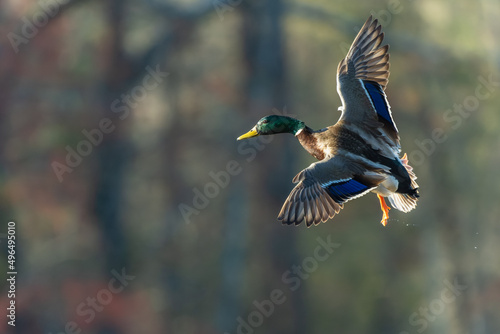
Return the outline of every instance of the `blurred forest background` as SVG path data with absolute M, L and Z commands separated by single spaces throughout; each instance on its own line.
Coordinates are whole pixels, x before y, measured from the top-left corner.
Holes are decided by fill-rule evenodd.
M 376 1 L 224 0 L 167 1 L 7 0 L 0 2 L 0 228 L 1 258 L 0 333 L 88 333 L 92 334 L 171 333 L 297 333 L 500 333 L 500 203 L 500 114 L 500 3 L 496 0 L 467 1 L 399 0 Z M 391 53 L 391 74 L 387 92 L 404 147 L 419 178 L 421 199 L 416 210 L 406 215 L 392 209 L 388 227 L 381 226 L 378 200 L 372 194 L 348 203 L 335 219 L 313 228 L 283 226 L 275 219 L 291 188 L 293 176 L 314 161 L 291 135 L 261 137 L 237 143 L 236 137 L 249 130 L 262 116 L 274 113 L 290 113 L 316 129 L 335 123 L 339 116 L 335 71 L 362 24 L 371 13 L 381 21 Z M 15 328 L 7 325 L 6 245 L 7 221 L 17 222 L 17 315 Z

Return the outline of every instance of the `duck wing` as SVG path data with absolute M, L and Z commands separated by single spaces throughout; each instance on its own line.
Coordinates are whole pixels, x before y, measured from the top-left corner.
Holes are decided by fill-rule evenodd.
M 298 183 L 291 192 L 285 202 L 277 218 L 284 224 L 293 224 L 298 225 L 304 221 L 308 227 L 330 219 L 342 209 L 345 202 L 362 196 L 376 187 L 386 178 L 376 171 L 368 169 L 359 163 L 340 155 L 336 155 L 327 160 L 312 164 L 294 177 L 293 182 Z
M 398 130 L 392 116 L 391 109 L 385 91 L 389 76 L 389 45 L 381 46 L 384 36 L 381 30 L 381 25 L 370 16 L 363 26 L 353 42 L 345 58 L 339 63 L 337 71 L 337 90 L 342 102 L 342 114 L 339 121 L 343 121 L 347 124 L 352 124 L 373 133 L 381 132 L 387 143 L 398 154 L 400 150 Z

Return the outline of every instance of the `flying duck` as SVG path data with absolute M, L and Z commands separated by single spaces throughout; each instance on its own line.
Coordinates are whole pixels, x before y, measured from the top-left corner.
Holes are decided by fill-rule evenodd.
M 362 196 L 370 192 L 377 194 L 383 214 L 381 222 L 386 227 L 390 208 L 385 201 L 385 197 L 393 208 L 406 213 L 415 208 L 419 197 L 415 174 L 409 164 L 406 154 L 400 157 L 401 151 L 399 133 L 393 118 L 390 106 L 385 93 L 389 75 L 389 45 L 382 45 L 384 36 L 378 21 L 370 16 L 354 40 L 345 58 L 339 63 L 337 71 L 337 91 L 342 102 L 340 119 L 335 124 L 320 130 L 311 130 L 303 121 L 286 116 L 272 115 L 261 118 L 250 131 L 236 139 L 240 140 L 261 135 L 271 135 L 281 133 L 290 133 L 295 136 L 306 151 L 319 160 L 297 174 L 293 180 L 296 185 L 286 200 L 278 216 L 283 224 L 298 225 L 304 222 L 308 227 L 331 219 L 342 209 L 345 202 Z

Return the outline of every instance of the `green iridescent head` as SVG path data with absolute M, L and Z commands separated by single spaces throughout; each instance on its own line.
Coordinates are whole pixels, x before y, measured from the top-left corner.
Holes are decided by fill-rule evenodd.
M 287 116 L 270 115 L 260 119 L 254 127 L 248 132 L 244 134 L 237 138 L 237 140 L 240 140 L 257 136 L 262 135 L 269 135 L 281 133 L 291 133 L 295 135 L 301 130 L 305 128 L 305 124 L 301 121 Z

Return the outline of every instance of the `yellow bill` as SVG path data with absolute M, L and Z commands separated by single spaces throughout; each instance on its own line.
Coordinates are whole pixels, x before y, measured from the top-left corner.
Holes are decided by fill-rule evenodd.
M 249 138 L 254 137 L 259 135 L 257 131 L 254 126 L 249 132 L 248 132 L 238 137 L 237 140 L 240 140 Z

